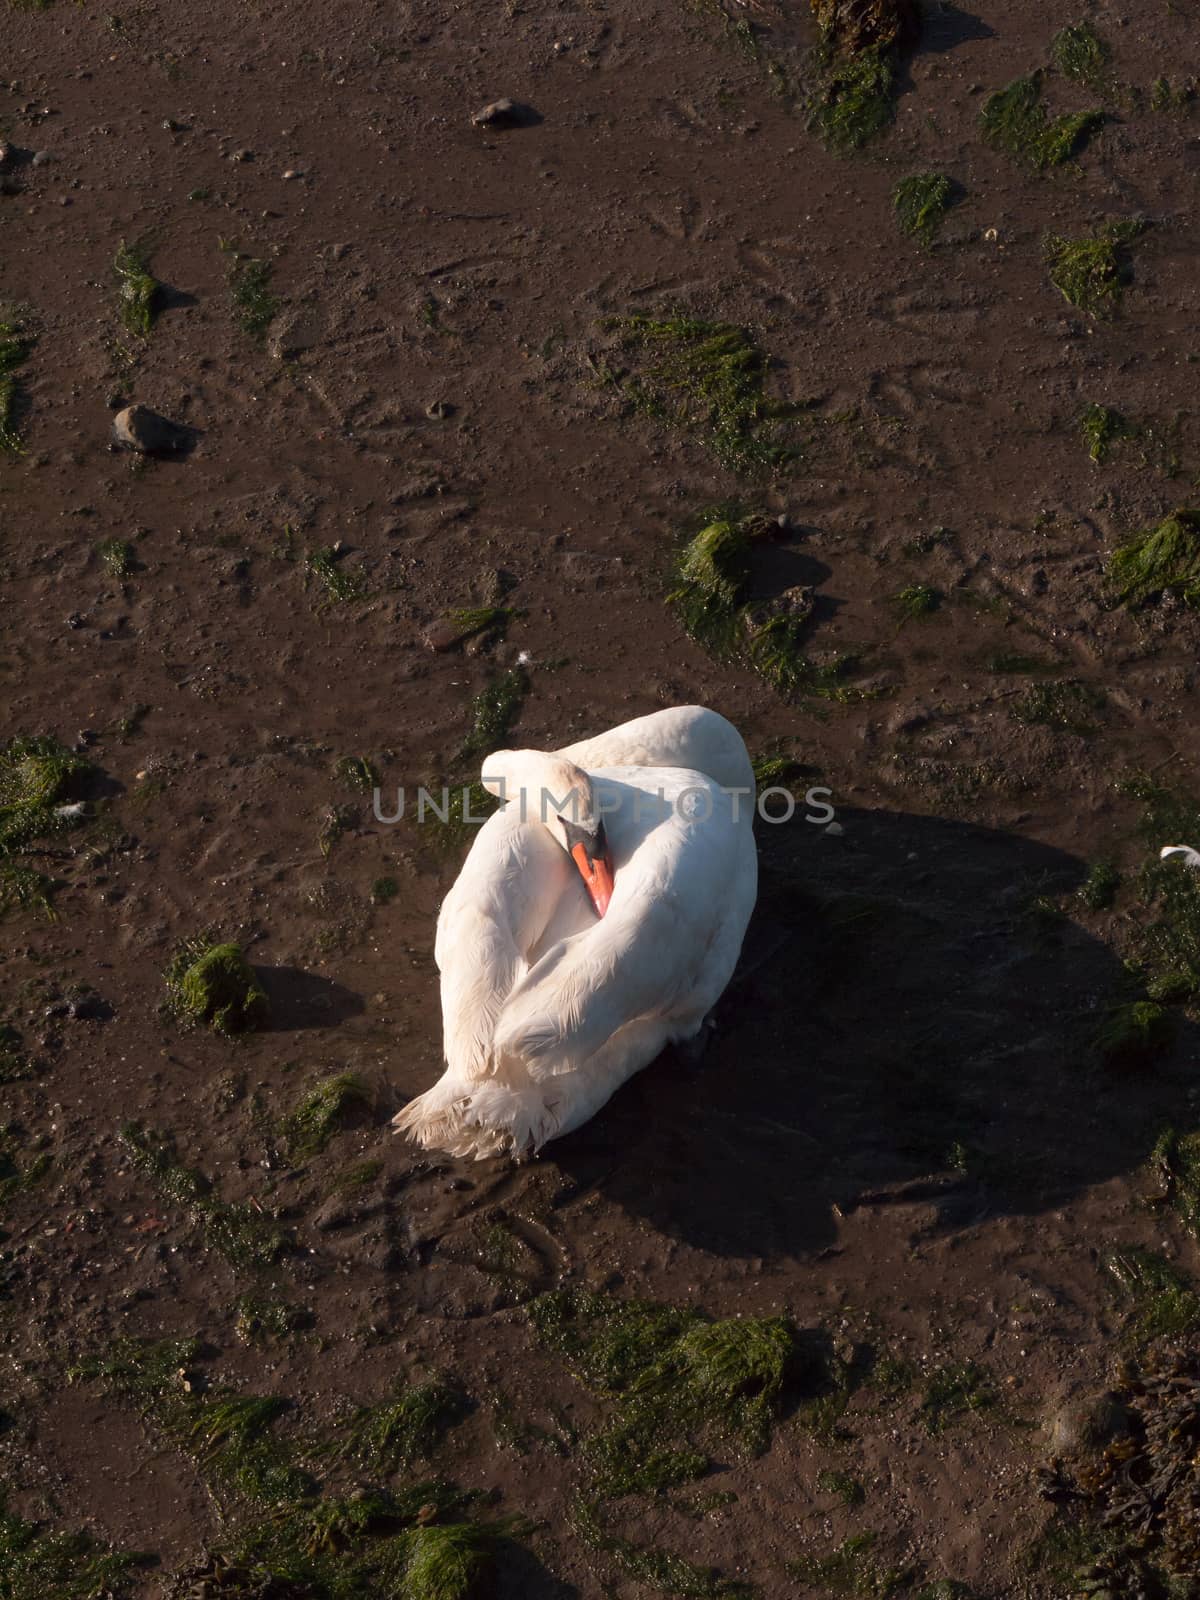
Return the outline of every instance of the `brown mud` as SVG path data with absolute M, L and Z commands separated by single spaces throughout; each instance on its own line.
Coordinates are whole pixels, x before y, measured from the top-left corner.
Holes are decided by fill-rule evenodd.
M 1134 771 L 1197 795 L 1196 612 L 1168 593 L 1136 611 L 1110 604 L 1107 557 L 1196 495 L 1200 129 L 1182 87 L 1199 39 L 1190 5 L 928 0 L 921 42 L 899 62 L 894 124 L 856 156 L 823 145 L 800 104 L 819 74 L 809 5 L 383 3 L 23 6 L 0 0 L 0 314 L 34 336 L 13 404 L 23 453 L 0 456 L 0 736 L 52 734 L 92 762 L 86 825 L 21 857 L 56 882 L 53 919 L 17 906 L 0 925 L 0 1012 L 36 1065 L 3 1088 L 6 1150 L 18 1173 L 48 1154 L 48 1171 L 6 1193 L 0 1244 L 0 1452 L 9 1510 L 160 1558 L 133 1586 L 154 1597 L 226 1539 L 231 1516 L 192 1459 L 119 1398 L 65 1374 L 123 1338 L 197 1337 L 206 1383 L 286 1397 L 314 1428 L 429 1371 L 453 1376 L 471 1408 L 426 1467 L 533 1525 L 499 1561 L 496 1593 L 550 1597 L 719 1592 L 646 1582 L 580 1536 L 575 1509 L 593 1400 L 531 1332 L 524 1304 L 560 1284 L 700 1308 L 713 1317 L 786 1314 L 841 1352 L 887 1350 L 903 1383 L 856 1389 L 831 1427 L 793 1405 L 757 1459 L 722 1458 L 700 1484 L 623 1504 L 613 1528 L 773 1596 L 842 1592 L 1062 1596 L 1037 1542 L 1054 1515 L 1033 1481 L 1061 1395 L 1106 1386 L 1126 1318 L 1105 1255 L 1135 1244 L 1196 1275 L 1197 1244 L 1148 1194 L 1147 1158 L 1162 1127 L 1195 1125 L 1196 1028 L 1182 1009 L 1171 1049 L 1133 1073 L 1105 1070 L 1091 1045 L 1146 920 L 1135 878 L 1159 840 L 1121 781 Z M 762 902 L 703 1064 L 663 1057 L 589 1125 L 527 1166 L 428 1159 L 389 1136 L 389 1117 L 440 1071 L 434 918 L 463 846 L 411 821 L 383 826 L 337 762 L 367 756 L 386 790 L 466 777 L 471 698 L 520 659 L 528 684 L 514 734 L 549 747 L 670 703 L 705 702 L 736 721 L 755 756 L 783 752 L 832 793 L 841 835 L 803 821 L 761 828 Z M 817 664 L 854 656 L 844 693 L 782 696 L 744 663 L 712 659 L 667 604 L 678 542 L 726 503 L 790 519 L 755 581 L 816 591 L 806 650 Z M 790 459 L 739 474 L 707 435 L 632 405 L 615 323 L 636 313 L 744 326 L 764 353 Z M 982 138 L 986 96 L 1049 62 L 1052 38 L 1084 11 L 1111 46 L 1111 82 L 1099 89 L 1047 72 L 1050 112 L 1107 111 L 1072 161 L 1040 173 Z M 242 944 L 273 1004 L 271 1029 L 231 1041 L 164 1014 L 163 974 L 181 941 L 207 930 Z M 171 1135 L 181 1160 L 295 1239 L 271 1266 L 226 1260 L 187 1206 L 157 1190 L 118 1135 L 131 1122 Z M 1043 241 L 1137 218 L 1129 281 L 1111 319 L 1070 306 L 1049 282 Z M 345 1072 L 370 1091 L 316 1155 L 288 1152 L 285 1119 L 314 1083 Z M 899 231 L 892 190 L 919 172 L 946 173 L 956 197 L 929 249 Z M 109 451 L 112 413 L 135 401 L 195 432 L 166 460 Z M 932 1428 L 924 1399 L 937 1371 L 966 1362 L 988 1373 L 991 1403 Z M 162 286 L 148 336 L 125 326 L 113 261 L 134 240 Z M 308 1324 L 266 1344 L 238 1338 L 236 1302 L 249 1293 L 306 1307 Z M 507 628 L 437 654 L 424 632 L 451 608 L 510 606 Z M 1117 410 L 1129 427 L 1095 463 L 1080 428 L 1089 404 Z M 813 1577 L 812 1561 L 869 1532 L 876 1540 L 850 1577 Z M 1090 910 L 1077 891 L 1098 860 L 1125 876 L 1113 907 Z M 471 123 L 501 95 L 537 111 L 510 129 Z M 72 1016 L 63 1001 L 88 986 L 113 1014 Z M 907 615 L 895 596 L 918 585 L 935 592 L 929 615 Z M 830 1492 L 831 1472 L 862 1483 L 861 1505 Z M 133 547 L 120 571 L 96 552 L 114 538 Z M 348 1168 L 381 1166 L 339 1197 Z

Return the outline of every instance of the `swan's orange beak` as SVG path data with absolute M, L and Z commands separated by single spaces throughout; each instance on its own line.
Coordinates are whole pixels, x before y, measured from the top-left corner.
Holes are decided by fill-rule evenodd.
M 603 918 L 608 908 L 614 889 L 614 881 L 611 857 L 602 829 L 590 851 L 588 845 L 581 841 L 574 842 L 570 854 L 579 871 L 599 917 Z

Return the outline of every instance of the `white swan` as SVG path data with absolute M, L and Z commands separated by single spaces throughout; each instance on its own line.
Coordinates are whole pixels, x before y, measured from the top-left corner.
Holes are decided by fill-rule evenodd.
M 482 826 L 439 915 L 435 954 L 440 972 L 446 1070 L 437 1084 L 404 1107 L 393 1124 L 423 1146 L 478 1158 L 506 1151 L 521 1157 L 587 1121 L 626 1079 L 653 1060 L 666 1044 L 695 1036 L 732 975 L 756 896 L 757 864 L 753 835 L 754 779 L 744 744 L 730 722 L 701 707 L 681 707 L 646 716 L 556 752 L 500 751 L 483 763 L 484 784 L 508 803 Z

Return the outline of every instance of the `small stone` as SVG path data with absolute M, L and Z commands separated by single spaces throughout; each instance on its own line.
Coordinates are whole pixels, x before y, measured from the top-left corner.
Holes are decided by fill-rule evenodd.
M 425 407 L 426 416 L 432 419 L 443 420 L 454 415 L 456 408 L 452 403 L 439 399 L 431 402 Z
M 1071 1457 L 1099 1450 L 1114 1439 L 1129 1433 L 1134 1425 L 1131 1411 L 1114 1393 L 1105 1392 L 1098 1395 L 1073 1395 L 1062 1403 L 1047 1423 L 1051 1448 L 1056 1455 Z
M 0 170 L 4 169 L 10 159 L 12 146 L 0 137 Z
M 85 619 L 82 613 L 72 612 L 66 619 L 66 624 L 70 629 L 75 630 L 82 629 L 85 625 Z
M 240 163 L 246 163 L 254 161 L 254 152 L 246 147 L 235 151 L 231 154 L 230 159 L 235 162 Z
M 845 831 L 843 826 L 835 821 L 827 824 L 823 831 L 825 835 L 837 838 L 843 837 Z
M 282 174 L 283 181 L 292 181 L 300 179 L 304 176 L 303 171 L 298 169 L 287 169 Z
M 44 166 L 52 163 L 55 158 L 52 152 L 44 150 L 33 153 L 32 159 L 32 165 L 37 166 Z
M 191 441 L 191 430 L 162 417 L 145 406 L 134 404 L 118 412 L 113 421 L 112 436 L 114 446 L 149 455 L 174 454 L 186 449 Z
M 508 129 L 531 125 L 541 119 L 531 107 L 507 98 L 501 98 L 484 107 L 472 117 L 472 125 L 494 129 Z

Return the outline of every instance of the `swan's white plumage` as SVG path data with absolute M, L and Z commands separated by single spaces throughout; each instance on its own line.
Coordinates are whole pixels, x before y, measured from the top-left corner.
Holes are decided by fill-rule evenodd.
M 644 717 L 557 753 L 588 773 L 603 804 L 616 881 L 607 915 L 598 920 L 576 867 L 542 821 L 511 803 L 483 824 L 439 915 L 435 954 L 441 974 L 446 1072 L 436 1085 L 400 1112 L 395 1125 L 425 1146 L 478 1157 L 506 1150 L 522 1155 L 584 1123 L 628 1077 L 651 1061 L 668 1042 L 693 1037 L 731 977 L 756 895 L 757 867 L 752 828 L 753 776 L 743 742 L 730 723 L 702 707 L 683 707 Z M 509 753 L 500 758 L 520 782 L 520 757 L 546 761 L 532 753 Z

